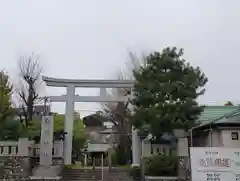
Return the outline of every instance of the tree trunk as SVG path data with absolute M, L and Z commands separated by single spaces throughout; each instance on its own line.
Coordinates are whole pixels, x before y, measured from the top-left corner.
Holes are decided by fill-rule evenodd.
M 124 165 L 129 163 L 129 160 L 131 160 L 131 147 L 130 147 L 131 145 L 130 140 L 128 135 L 120 135 L 120 139 L 118 151 L 119 151 L 118 158 L 119 164 Z
M 29 87 L 28 103 L 27 108 L 27 118 L 28 116 L 27 122 L 32 120 L 33 116 L 33 109 L 34 99 L 33 101 L 34 97 L 34 89 L 32 84 L 30 84 Z

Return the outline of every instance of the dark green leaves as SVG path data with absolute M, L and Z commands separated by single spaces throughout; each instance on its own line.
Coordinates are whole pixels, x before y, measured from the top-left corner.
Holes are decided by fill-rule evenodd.
M 158 136 L 162 135 L 165 132 L 170 132 L 174 129 L 181 128 L 187 129 L 194 125 L 203 108 L 197 104 L 196 99 L 205 92 L 204 86 L 208 81 L 205 75 L 201 71 L 199 67 L 193 67 L 182 58 L 183 52 L 181 48 L 178 52 L 177 48 L 166 48 L 161 52 L 155 52 L 147 56 L 147 66 L 141 68 L 137 71 L 133 72 L 136 80 L 134 87 L 134 95 L 135 97 L 132 101 L 135 108 L 134 123 L 137 128 L 142 129 L 143 126 L 148 125 L 149 130 L 153 135 Z
M 11 116 L 13 116 L 13 112 L 11 100 L 12 92 L 12 85 L 10 84 L 8 75 L 2 71 L 0 71 L 0 127 L 1 129 L 1 125 Z

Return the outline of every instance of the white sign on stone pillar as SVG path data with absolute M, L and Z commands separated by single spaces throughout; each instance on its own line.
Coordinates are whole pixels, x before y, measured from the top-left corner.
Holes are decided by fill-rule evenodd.
M 52 165 L 52 158 L 53 140 L 53 117 L 51 116 L 43 116 L 41 126 L 41 133 L 40 150 L 40 165 L 43 166 L 47 166 Z

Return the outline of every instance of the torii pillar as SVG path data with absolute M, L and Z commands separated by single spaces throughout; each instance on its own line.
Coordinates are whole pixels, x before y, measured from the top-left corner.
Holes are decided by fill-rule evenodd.
M 75 87 L 72 85 L 68 85 L 67 88 L 67 92 L 66 97 L 67 97 L 65 109 L 65 115 L 64 130 L 67 134 L 65 135 L 64 146 L 64 163 L 67 164 L 71 164 L 72 162 L 72 149 L 73 133 L 74 115 L 74 108 L 75 100 L 74 102 L 75 91 Z
M 127 100 L 124 98 L 120 98 L 108 97 L 103 93 L 106 93 L 106 88 L 132 88 L 134 82 L 130 80 L 84 80 L 64 79 L 60 79 L 48 77 L 42 77 L 43 81 L 45 81 L 47 86 L 60 87 L 66 87 L 67 91 L 66 95 L 58 96 L 49 96 L 51 102 L 65 102 L 66 104 L 64 130 L 67 134 L 65 135 L 64 146 L 64 164 L 66 165 L 71 164 L 72 158 L 72 146 L 73 134 L 74 112 L 74 103 L 77 102 L 123 102 Z M 141 145 L 137 130 L 132 129 L 132 145 L 133 165 L 140 165 L 141 156 L 140 145 Z M 75 95 L 75 87 L 85 87 L 100 88 L 100 96 L 83 96 Z

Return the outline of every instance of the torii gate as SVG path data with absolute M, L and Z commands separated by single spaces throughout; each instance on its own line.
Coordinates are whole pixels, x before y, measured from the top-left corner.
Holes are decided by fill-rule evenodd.
M 60 79 L 49 77 L 41 77 L 45 82 L 47 86 L 58 87 L 66 87 L 67 91 L 66 95 L 58 96 L 49 96 L 51 102 L 66 102 L 65 115 L 64 131 L 67 133 L 65 137 L 64 144 L 64 164 L 66 165 L 71 164 L 72 150 L 72 137 L 73 137 L 72 133 L 73 129 L 74 113 L 74 103 L 77 102 L 124 102 L 128 98 L 119 97 L 119 98 L 107 96 L 106 88 L 132 88 L 134 82 L 130 80 L 84 80 L 64 79 Z M 132 139 L 133 165 L 140 165 L 141 155 L 141 144 L 136 130 L 132 129 Z M 75 87 L 94 88 L 100 88 L 100 96 L 83 96 L 75 95 Z

